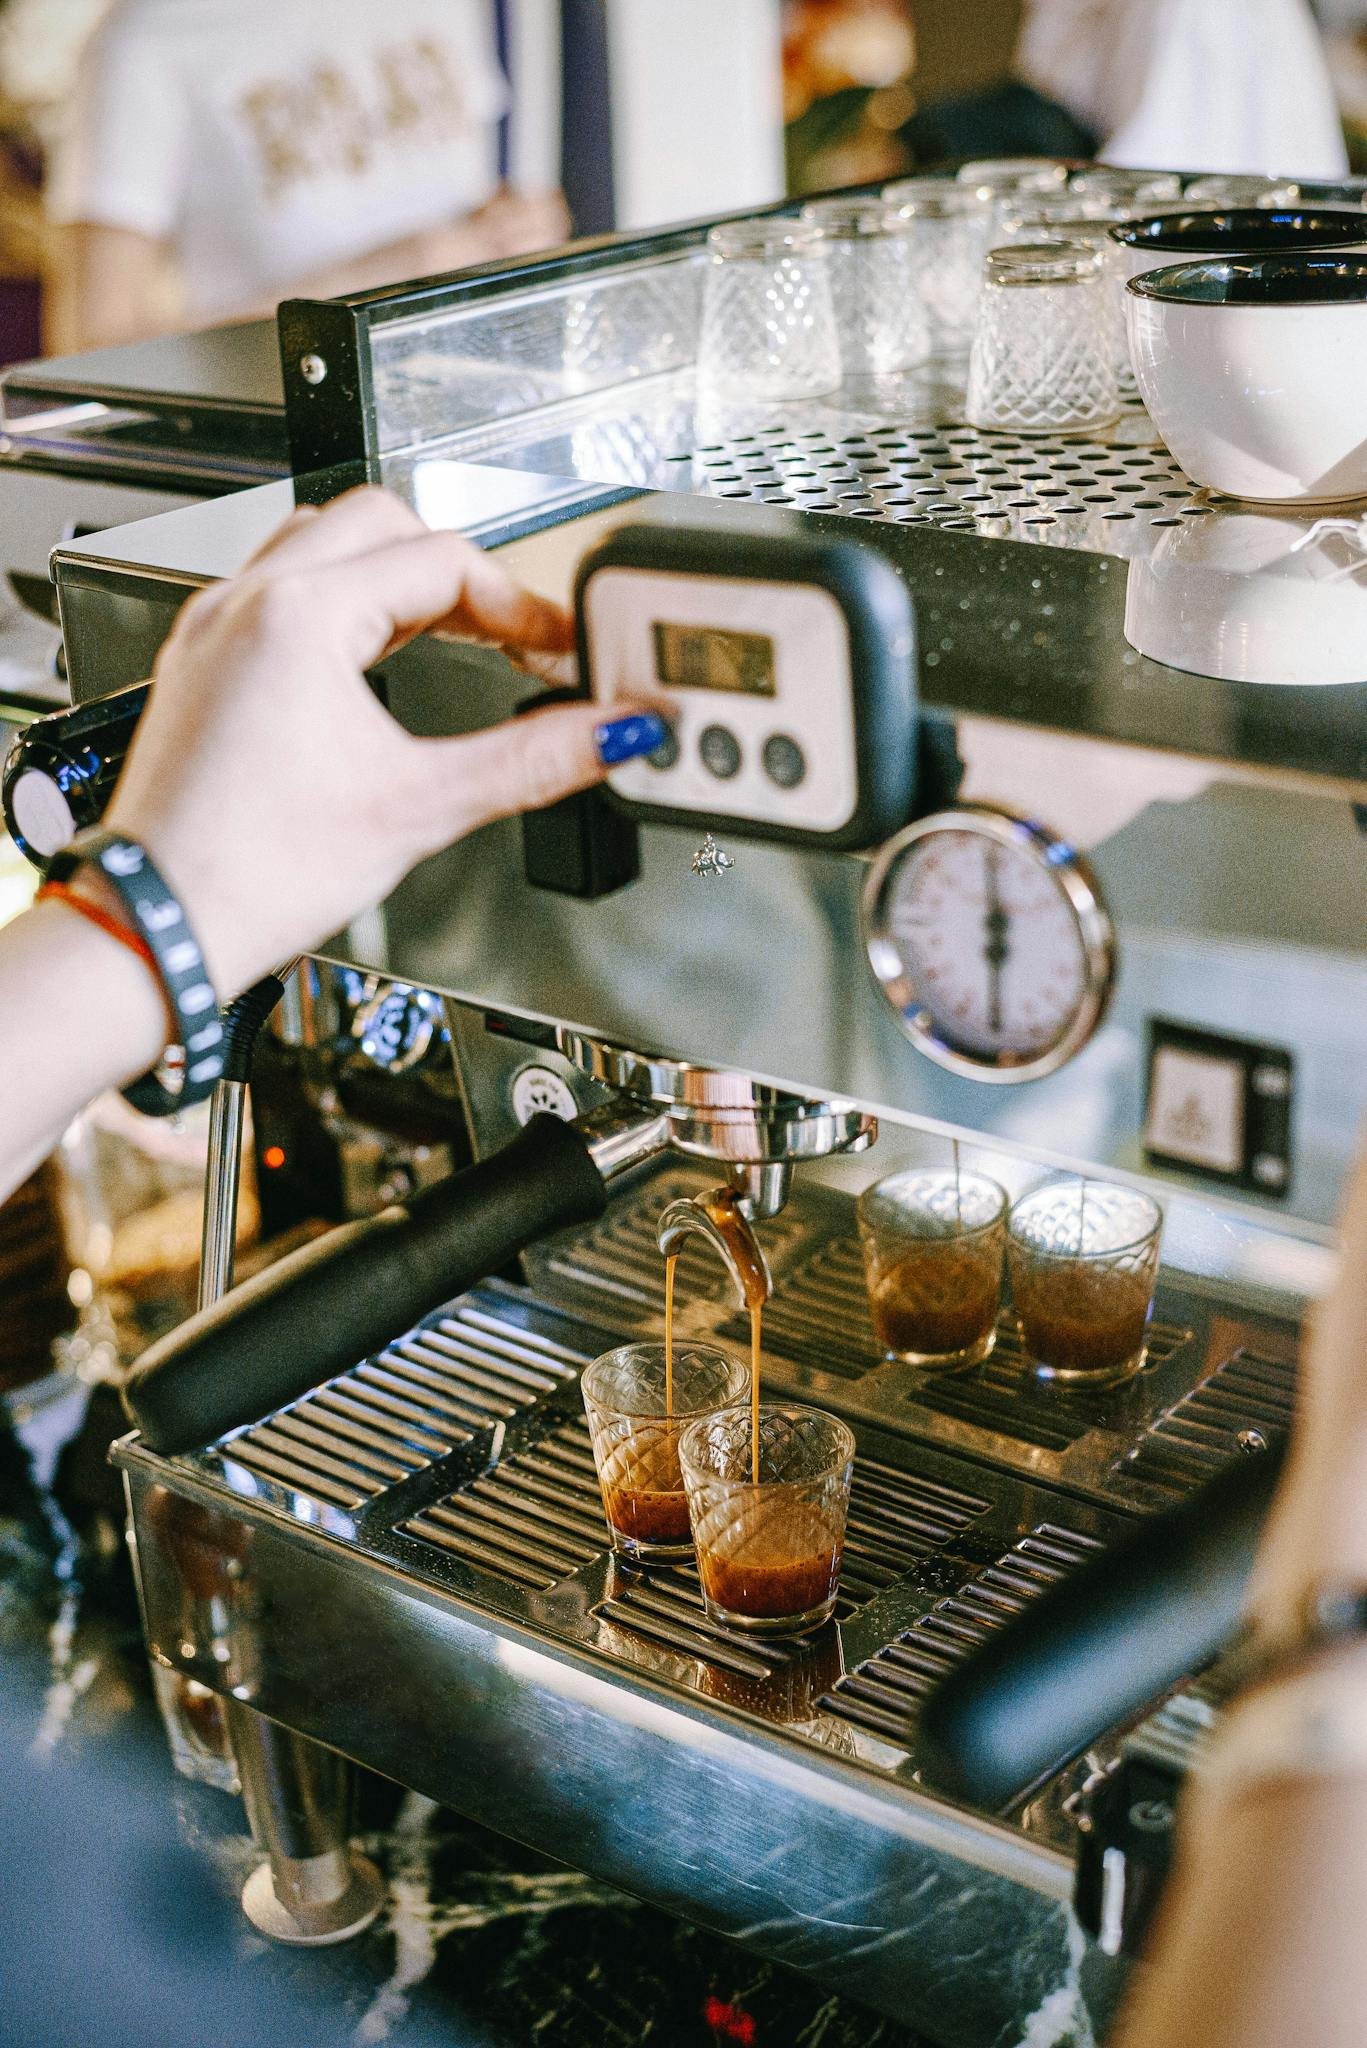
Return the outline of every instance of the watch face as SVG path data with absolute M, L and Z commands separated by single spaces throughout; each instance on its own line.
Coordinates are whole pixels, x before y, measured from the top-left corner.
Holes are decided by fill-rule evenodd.
M 1112 979 L 1112 928 L 1092 880 L 1068 848 L 1029 822 L 999 811 L 962 810 L 920 822 L 885 849 L 870 877 L 865 909 L 869 959 L 908 1036 L 941 1065 L 989 1079 L 1025 1079 L 1059 1065 L 1083 1044 L 1101 1016 Z

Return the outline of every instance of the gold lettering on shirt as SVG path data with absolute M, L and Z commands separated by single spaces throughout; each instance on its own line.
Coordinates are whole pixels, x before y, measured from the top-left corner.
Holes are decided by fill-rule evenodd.
M 389 147 L 450 141 L 468 128 L 468 106 L 448 49 L 429 35 L 375 49 L 362 80 L 330 61 L 317 63 L 290 78 L 261 80 L 240 95 L 236 107 L 250 138 L 267 204 L 277 204 L 295 185 L 329 175 L 363 176 Z

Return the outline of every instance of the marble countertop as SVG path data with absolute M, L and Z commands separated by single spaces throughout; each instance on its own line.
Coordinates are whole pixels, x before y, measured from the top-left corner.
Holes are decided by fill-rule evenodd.
M 907 2030 L 536 1855 L 374 1777 L 361 1785 L 358 1831 L 388 1879 L 388 1907 L 368 1933 L 336 1949 L 286 1950 L 265 1943 L 240 1915 L 236 1892 L 257 1860 L 237 1799 L 177 1777 L 169 1761 L 142 1647 L 117 1487 L 102 1454 L 119 1421 L 112 1394 L 73 1389 L 16 1418 L 0 1403 L 0 1839 L 6 1908 L 0 1927 L 0 2041 L 45 2048 L 220 2048 L 230 2038 L 260 2048 L 439 2048 L 636 2048 L 715 2048 L 917 2048 Z

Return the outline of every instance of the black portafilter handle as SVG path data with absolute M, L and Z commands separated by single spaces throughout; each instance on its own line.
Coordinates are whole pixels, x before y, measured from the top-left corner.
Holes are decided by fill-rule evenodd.
M 431 1310 L 487 1276 L 536 1238 L 563 1227 L 596 1219 L 606 1206 L 607 1189 L 581 1132 L 552 1115 L 538 1115 L 502 1150 L 379 1215 L 340 1227 L 238 1287 L 149 1348 L 130 1376 L 122 1396 L 129 1416 L 151 1449 L 169 1455 L 192 1450 L 290 1403 L 387 1344 Z
M 1242 1457 L 1182 1505 L 1145 1518 L 1087 1565 L 1035 1601 L 940 1683 L 925 1701 L 920 1723 L 928 1780 L 987 1809 L 1000 1809 L 1215 1656 L 1238 1628 L 1255 1552 L 1284 1460 L 1284 1445 Z

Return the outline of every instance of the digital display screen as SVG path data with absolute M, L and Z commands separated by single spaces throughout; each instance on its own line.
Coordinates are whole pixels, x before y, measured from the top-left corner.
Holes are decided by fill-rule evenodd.
M 688 626 L 657 621 L 652 626 L 657 680 L 669 687 L 706 689 L 766 697 L 775 697 L 774 644 L 769 636 L 720 628 Z

